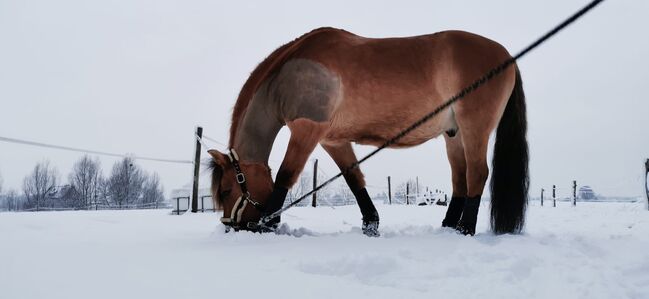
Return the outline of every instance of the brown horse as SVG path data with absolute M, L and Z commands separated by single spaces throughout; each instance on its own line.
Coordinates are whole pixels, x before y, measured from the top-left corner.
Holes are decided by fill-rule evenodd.
M 243 87 L 234 108 L 230 133 L 230 155 L 210 150 L 214 163 L 212 183 L 214 199 L 224 210 L 223 223 L 236 229 L 258 229 L 255 225 L 262 216 L 282 208 L 288 189 L 294 185 L 309 156 L 319 143 L 341 169 L 345 169 L 357 161 L 350 142 L 379 146 L 494 67 L 511 57 L 504 47 L 486 38 L 466 32 L 450 31 L 413 37 L 376 39 L 361 37 L 340 29 L 322 28 L 310 32 L 277 49 L 254 70 Z M 453 195 L 442 226 L 455 228 L 465 234 L 474 234 L 480 200 L 489 171 L 486 159 L 489 135 L 497 126 L 497 136 L 494 148 L 491 194 L 491 225 L 495 233 L 516 233 L 523 228 L 528 185 L 525 101 L 518 68 L 514 66 L 401 139 L 391 147 L 412 147 L 443 134 L 452 171 Z M 363 233 L 372 236 L 378 235 L 378 214 L 366 190 L 363 175 L 358 167 L 343 176 L 356 198 L 363 216 Z M 274 182 L 267 163 L 272 146 L 279 131 L 285 124 L 290 129 L 291 135 L 287 150 Z

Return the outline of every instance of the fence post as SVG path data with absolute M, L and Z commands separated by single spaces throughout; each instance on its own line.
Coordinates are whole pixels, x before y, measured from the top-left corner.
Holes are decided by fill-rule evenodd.
M 541 192 L 541 206 L 543 206 L 544 194 L 544 190 L 542 187 Z
M 556 185 L 553 185 L 552 193 L 553 203 L 553 207 L 556 207 Z
M 318 163 L 318 159 L 315 159 L 313 167 L 313 187 L 314 191 L 317 186 L 317 177 Z M 312 195 L 312 207 L 316 207 L 317 192 L 314 192 Z
M 409 205 L 409 183 L 407 180 L 406 185 L 406 205 Z
M 388 195 L 389 203 L 391 206 L 391 180 L 390 176 L 387 177 L 388 185 Z
M 649 159 L 647 159 L 645 163 L 645 187 L 648 204 L 648 210 L 649 208 Z
M 192 188 L 191 211 L 192 213 L 196 213 L 198 209 L 198 196 L 199 178 L 200 162 L 201 148 L 201 144 L 199 138 L 202 138 L 202 134 L 203 128 L 198 126 L 195 133 L 195 156 L 194 160 L 193 183 Z
M 180 209 L 179 205 L 180 197 L 178 197 L 176 198 L 177 202 L 177 211 L 176 209 L 177 215 L 180 215 Z
M 576 189 L 577 185 L 576 180 L 573 180 L 573 206 L 576 206 Z

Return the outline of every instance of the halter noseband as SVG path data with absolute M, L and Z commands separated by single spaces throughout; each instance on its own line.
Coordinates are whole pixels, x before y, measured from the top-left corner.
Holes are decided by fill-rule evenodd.
M 251 222 L 241 223 L 241 218 L 246 207 L 249 204 L 262 213 L 266 212 L 264 206 L 260 203 L 252 199 L 248 189 L 245 175 L 241 169 L 239 162 L 239 157 L 234 149 L 230 149 L 228 156 L 232 164 L 235 171 L 235 178 L 241 190 L 242 194 L 243 195 L 239 196 L 232 209 L 229 217 L 221 217 L 221 222 L 227 227 L 226 232 L 232 228 L 236 231 L 240 230 L 259 231 L 264 229 L 256 222 Z

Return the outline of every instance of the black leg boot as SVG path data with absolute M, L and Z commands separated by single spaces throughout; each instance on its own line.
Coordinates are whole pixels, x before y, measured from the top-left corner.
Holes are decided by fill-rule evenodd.
M 269 215 L 281 209 L 283 205 L 287 195 L 288 189 L 281 187 L 275 186 L 268 202 L 264 216 Z M 281 220 L 281 216 L 277 216 L 269 221 L 266 225 L 273 228 L 277 228 Z
M 477 217 L 481 199 L 481 195 L 471 198 L 467 198 L 464 207 L 463 211 L 462 216 L 458 224 L 456 229 L 460 232 L 465 235 L 469 235 L 473 236 L 475 234 L 475 230 L 477 221 Z
M 377 211 L 365 187 L 361 189 L 353 192 L 363 216 L 362 223 L 362 230 L 365 235 L 372 237 L 377 237 L 381 235 L 378 231 L 379 223 L 379 216 Z
M 462 214 L 466 200 L 466 197 L 452 197 L 452 198 L 446 212 L 446 216 L 442 222 L 442 227 L 456 228 Z

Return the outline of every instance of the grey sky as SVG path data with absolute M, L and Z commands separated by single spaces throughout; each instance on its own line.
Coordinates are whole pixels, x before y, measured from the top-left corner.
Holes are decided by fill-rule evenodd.
M 194 125 L 203 125 L 208 136 L 227 142 L 231 109 L 239 90 L 253 68 L 275 48 L 316 27 L 335 26 L 369 37 L 405 36 L 429 33 L 449 29 L 461 29 L 484 35 L 501 43 L 514 53 L 588 1 L 323 1 L 316 3 L 293 1 L 226 2 L 165 0 L 95 1 L 0 1 L 0 135 L 105 151 L 178 159 L 192 159 Z M 649 41 L 647 37 L 649 2 L 634 0 L 609 0 L 519 63 L 527 96 L 531 161 L 532 195 L 537 196 L 541 188 L 556 184 L 567 192 L 573 179 L 592 186 L 599 194 L 640 195 L 643 159 L 649 158 L 648 100 L 645 85 L 649 76 Z M 397 183 L 418 175 L 422 184 L 450 191 L 450 173 L 442 138 L 411 149 L 385 151 L 362 166 L 370 186 L 384 187 L 387 174 Z M 5 189 L 20 188 L 24 176 L 43 158 L 50 159 L 64 178 L 80 154 L 4 143 L 0 143 L 0 171 L 5 182 Z M 185 184 L 192 178 L 190 166 L 141 161 L 145 169 L 158 172 L 167 191 Z M 283 130 L 271 155 L 271 166 L 276 170 L 286 147 L 288 132 Z M 314 155 L 328 174 L 335 174 L 336 167 L 323 150 L 317 149 Z M 113 165 L 115 158 L 101 158 L 105 173 Z M 359 156 L 370 151 L 370 147 L 356 147 Z

